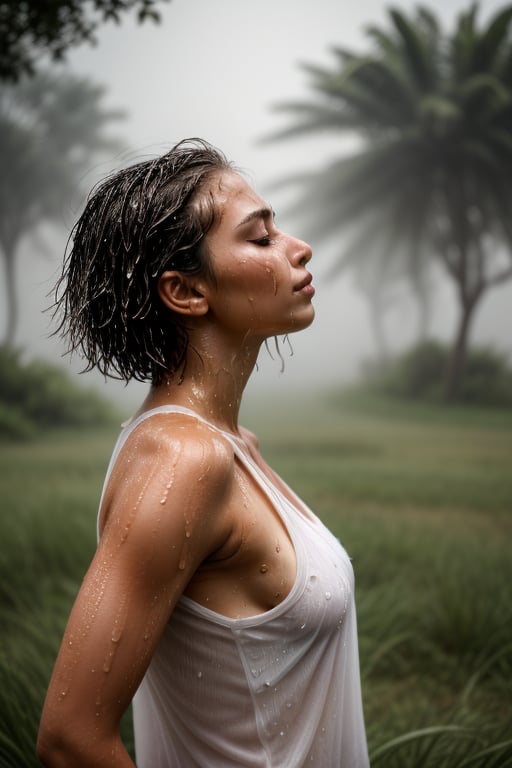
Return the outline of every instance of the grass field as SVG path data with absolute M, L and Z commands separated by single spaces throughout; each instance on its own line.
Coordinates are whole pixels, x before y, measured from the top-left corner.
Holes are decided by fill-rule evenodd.
M 394 768 L 504 768 L 512 763 L 512 413 L 419 407 L 354 396 L 328 401 L 274 403 L 271 409 L 258 405 L 245 409 L 244 422 L 258 433 L 264 455 L 339 537 L 353 559 L 356 575 L 359 636 L 365 713 L 372 765 Z M 0 767 L 29 768 L 35 765 L 34 744 L 42 699 L 67 614 L 94 547 L 96 505 L 115 434 L 111 432 L 56 433 L 28 444 L 0 446 L 1 505 L 0 616 L 2 631 L 0 666 Z M 123 724 L 127 740 L 131 744 L 129 714 Z

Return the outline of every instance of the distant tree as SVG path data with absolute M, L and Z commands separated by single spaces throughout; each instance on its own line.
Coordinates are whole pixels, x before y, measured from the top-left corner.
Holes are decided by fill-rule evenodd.
M 148 19 L 158 22 L 161 18 L 155 7 L 160 0 L 0 0 L 0 80 L 9 81 L 17 80 L 21 75 L 34 73 L 37 59 L 46 54 L 55 61 L 63 58 L 68 49 L 83 42 L 96 43 L 95 34 L 100 23 L 110 20 L 120 23 L 122 14 L 135 9 L 139 23 Z
M 79 190 L 81 178 L 102 153 L 119 151 L 123 146 L 119 139 L 110 137 L 105 133 L 105 127 L 111 122 L 123 117 L 123 111 L 106 109 L 101 105 L 105 89 L 84 79 L 70 76 L 56 76 L 45 73 L 21 81 L 17 84 L 0 86 L 0 253 L 4 263 L 5 277 L 5 301 L 7 320 L 4 342 L 13 344 L 18 318 L 18 308 L 15 273 L 16 260 L 19 246 L 23 238 L 36 232 L 43 221 L 62 223 L 66 203 Z
M 408 275 L 420 296 L 434 256 L 454 283 L 459 305 L 458 325 L 446 376 L 446 398 L 457 395 L 464 372 L 469 332 L 476 308 L 487 290 L 512 277 L 512 80 L 511 5 L 496 13 L 482 28 L 477 25 L 477 5 L 459 15 L 453 34 L 445 34 L 433 13 L 420 6 L 411 18 L 391 8 L 389 29 L 372 26 L 367 31 L 375 47 L 369 55 L 357 54 L 338 47 L 333 49 L 336 62 L 332 69 L 307 65 L 315 95 L 308 101 L 277 105 L 293 119 L 290 127 L 273 135 L 276 140 L 314 133 L 349 134 L 360 137 L 356 152 L 342 155 L 320 171 L 296 175 L 287 181 L 303 182 L 296 208 L 312 220 L 312 236 L 349 236 L 348 244 L 338 256 L 337 267 L 371 275 L 378 286 L 386 286 L 387 276 Z

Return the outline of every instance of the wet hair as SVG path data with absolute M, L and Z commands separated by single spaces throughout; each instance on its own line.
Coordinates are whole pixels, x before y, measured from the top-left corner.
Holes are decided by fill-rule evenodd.
M 71 234 L 61 276 L 55 289 L 54 315 L 60 318 L 56 333 L 68 339 L 68 352 L 79 351 L 87 362 L 86 371 L 96 367 L 106 376 L 126 380 L 150 381 L 155 385 L 174 374 L 184 362 L 188 346 L 188 333 L 183 323 L 160 299 L 157 289 L 159 278 L 167 270 L 176 270 L 186 274 L 202 274 L 214 279 L 204 239 L 219 215 L 207 184 L 216 173 L 234 170 L 233 166 L 220 151 L 201 139 L 185 139 L 159 158 L 138 163 L 113 174 L 95 188 Z

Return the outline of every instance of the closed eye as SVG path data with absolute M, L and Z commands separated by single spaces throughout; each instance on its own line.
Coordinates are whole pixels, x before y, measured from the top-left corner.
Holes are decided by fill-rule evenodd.
M 270 236 L 269 235 L 265 235 L 264 237 L 248 241 L 250 242 L 260 246 L 265 247 L 270 245 L 274 242 Z

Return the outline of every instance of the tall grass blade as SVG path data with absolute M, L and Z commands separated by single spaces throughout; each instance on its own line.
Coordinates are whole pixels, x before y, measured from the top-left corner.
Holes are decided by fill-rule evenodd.
M 512 739 L 493 745 L 468 758 L 463 759 L 456 768 L 466 768 L 469 766 L 479 765 L 481 761 L 486 760 L 480 764 L 486 768 L 510 768 L 512 765 Z M 489 761 L 485 758 L 495 758 Z
M 384 757 L 388 757 L 394 752 L 406 745 L 425 739 L 432 738 L 437 738 L 450 733 L 469 738 L 473 738 L 474 734 L 468 729 L 461 726 L 451 725 L 442 725 L 440 726 L 433 726 L 422 729 L 409 732 L 393 739 L 378 747 L 370 756 L 370 762 L 372 767 Z
M 483 676 L 496 662 L 509 654 L 512 654 L 512 642 L 501 648 L 489 657 L 478 668 L 470 678 L 462 693 L 461 701 L 463 705 L 467 704 L 472 693 L 478 682 Z

